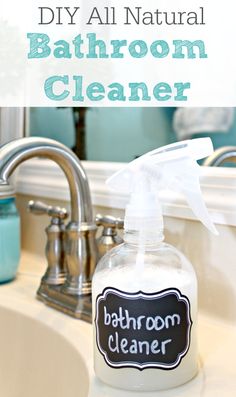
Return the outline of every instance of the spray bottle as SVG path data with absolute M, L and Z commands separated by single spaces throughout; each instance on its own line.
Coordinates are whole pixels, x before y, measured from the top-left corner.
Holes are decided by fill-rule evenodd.
M 193 378 L 198 372 L 197 332 L 197 281 L 193 267 L 183 254 L 173 247 L 163 242 L 163 220 L 161 206 L 158 200 L 158 193 L 165 188 L 184 193 L 189 205 L 198 219 L 212 232 L 218 234 L 210 218 L 201 194 L 199 179 L 200 167 L 196 161 L 209 155 L 214 151 L 209 137 L 176 143 L 154 150 L 129 163 L 126 167 L 108 179 L 107 184 L 115 190 L 129 194 L 130 198 L 125 210 L 124 229 L 124 243 L 108 252 L 98 263 L 92 282 L 94 337 L 94 363 L 96 375 L 104 382 L 114 387 L 135 391 L 163 390 L 181 385 Z

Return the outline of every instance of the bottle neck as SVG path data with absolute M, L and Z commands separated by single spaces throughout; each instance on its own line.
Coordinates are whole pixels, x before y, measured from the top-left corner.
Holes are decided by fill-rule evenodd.
M 163 229 L 157 230 L 153 230 L 148 229 L 150 230 L 139 230 L 141 231 L 133 230 L 125 230 L 124 233 L 124 242 L 130 244 L 136 245 L 153 246 L 160 245 L 163 241 L 164 240 Z

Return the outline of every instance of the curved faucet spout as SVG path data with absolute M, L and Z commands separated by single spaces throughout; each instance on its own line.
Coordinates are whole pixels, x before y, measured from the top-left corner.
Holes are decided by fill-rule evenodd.
M 218 149 L 214 151 L 214 153 L 206 159 L 203 163 L 204 166 L 220 166 L 227 162 L 231 162 L 236 163 L 236 146 L 226 146 L 224 147 L 218 148 Z
M 77 157 L 72 151 L 62 144 L 53 140 L 44 138 L 31 137 L 16 140 L 4 145 L 0 149 L 0 184 L 6 184 L 13 171 L 24 161 L 34 157 L 42 157 L 50 159 L 56 162 L 64 172 L 67 178 L 69 184 L 71 200 L 71 221 L 77 223 L 93 223 L 91 197 L 87 177 L 79 159 Z

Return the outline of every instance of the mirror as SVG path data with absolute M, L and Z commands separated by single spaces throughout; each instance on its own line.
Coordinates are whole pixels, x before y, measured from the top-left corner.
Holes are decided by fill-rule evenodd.
M 128 162 L 148 151 L 160 146 L 166 145 L 180 140 L 208 136 L 212 138 L 215 149 L 223 146 L 236 145 L 236 113 L 234 108 L 150 108 L 146 107 L 130 108 L 101 108 L 97 107 L 87 108 L 27 108 L 26 134 L 30 136 L 43 136 L 58 140 L 74 150 L 81 160 L 119 162 Z

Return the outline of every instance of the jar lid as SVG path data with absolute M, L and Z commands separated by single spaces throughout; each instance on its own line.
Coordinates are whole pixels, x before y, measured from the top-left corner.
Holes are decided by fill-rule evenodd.
M 16 196 L 15 195 L 15 190 L 13 186 L 9 184 L 3 184 L 1 185 L 0 186 L 0 199 L 12 197 Z

